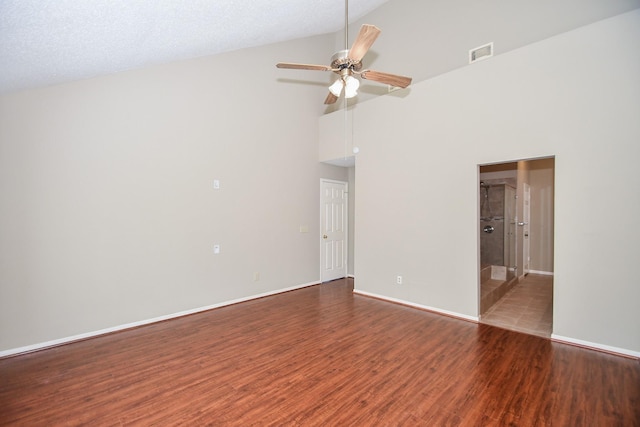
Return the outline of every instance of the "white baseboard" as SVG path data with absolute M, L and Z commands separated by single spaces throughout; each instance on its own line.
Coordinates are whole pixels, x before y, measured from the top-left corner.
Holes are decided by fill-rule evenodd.
M 94 337 L 150 324 L 181 317 L 222 307 L 252 300 L 282 293 L 318 284 L 321 282 L 317 281 L 250 296 L 201 307 L 166 315 L 94 331 L 71 336 L 26 346 L 0 351 L 0 358 L 12 356 L 36 351 Z
M 480 319 L 476 316 L 470 316 L 458 313 L 411 302 L 406 301 L 399 299 L 389 297 L 354 289 L 353 293 L 395 303 L 420 309 L 452 317 L 471 322 L 478 323 Z
M 554 272 L 545 271 L 533 270 L 529 270 L 529 273 L 533 274 L 544 275 L 548 275 L 553 276 L 554 274 Z
M 605 352 L 632 358 L 640 359 L 640 352 L 630 350 L 606 345 L 602 344 L 585 341 L 553 334 L 551 336 L 551 340 L 558 342 Z
M 626 349 L 609 346 L 597 343 L 589 342 L 562 336 L 551 334 L 551 340 L 553 341 L 582 347 L 614 354 L 622 356 L 640 359 L 640 352 L 633 351 Z M 479 323 L 479 318 L 428 306 L 423 305 L 410 302 L 399 299 L 383 296 L 376 294 L 354 289 L 353 293 L 365 296 L 421 309 L 472 322 Z

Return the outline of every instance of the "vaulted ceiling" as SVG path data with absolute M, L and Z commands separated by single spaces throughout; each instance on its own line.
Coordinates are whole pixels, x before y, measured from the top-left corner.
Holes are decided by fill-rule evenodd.
M 66 0 L 1 0 L 0 5 L 0 92 L 4 92 L 80 79 L 177 60 L 197 57 L 337 31 L 344 26 L 345 0 L 192 0 L 187 2 L 167 0 L 96 0 L 88 1 Z M 388 0 L 350 0 L 349 5 L 350 20 L 356 20 Z
M 192 0 L 185 2 L 174 0 L 0 0 L 0 93 L 78 80 L 158 64 L 210 55 L 322 34 L 337 33 L 344 27 L 345 0 Z M 490 41 L 495 41 L 497 54 L 639 7 L 640 0 L 521 0 L 515 1 L 493 0 L 349 0 L 349 22 L 354 23 L 364 17 L 384 30 L 374 48 L 385 55 L 368 54 L 367 60 L 380 70 L 413 76 L 414 83 L 465 65 L 467 50 Z M 282 56 L 283 61 L 326 61 L 331 53 L 321 52 L 307 58 Z

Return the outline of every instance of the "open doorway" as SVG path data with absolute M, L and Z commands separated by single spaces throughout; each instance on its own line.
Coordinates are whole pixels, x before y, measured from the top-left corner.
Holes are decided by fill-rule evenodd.
M 480 300 L 480 322 L 527 333 L 547 337 L 551 337 L 553 321 L 553 253 L 554 227 L 553 220 L 554 198 L 554 157 L 479 166 L 478 198 L 479 202 Z

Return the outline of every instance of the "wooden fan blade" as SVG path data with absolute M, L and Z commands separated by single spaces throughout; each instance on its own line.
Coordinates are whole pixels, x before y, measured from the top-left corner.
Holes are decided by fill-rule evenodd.
M 324 104 L 328 104 L 327 105 L 335 103 L 337 101 L 338 97 L 333 94 L 334 93 L 329 92 L 324 102 Z
M 330 71 L 333 69 L 329 66 L 319 65 L 308 64 L 292 63 L 279 63 L 275 65 L 278 68 L 292 69 L 311 70 L 326 71 Z
M 413 78 L 387 73 L 371 70 L 365 70 L 360 73 L 360 76 L 366 79 L 386 84 L 393 86 L 402 88 L 406 88 L 411 82 Z
M 381 30 L 374 25 L 364 24 L 361 29 L 348 53 L 348 58 L 356 63 L 361 61 L 364 56 L 380 34 Z

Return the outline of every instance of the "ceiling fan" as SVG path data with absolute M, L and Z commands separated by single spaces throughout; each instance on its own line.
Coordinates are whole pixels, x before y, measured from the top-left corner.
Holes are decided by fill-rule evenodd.
M 324 71 L 332 71 L 340 77 L 329 87 L 329 92 L 324 103 L 329 104 L 335 103 L 344 90 L 345 98 L 356 97 L 360 82 L 357 77 L 390 85 L 395 87 L 406 88 L 411 82 L 413 78 L 371 70 L 362 70 L 362 59 L 382 31 L 373 25 L 363 24 L 352 46 L 348 50 L 348 0 L 345 0 L 345 49 L 334 54 L 329 66 L 319 65 L 281 62 L 275 65 L 279 68 Z

